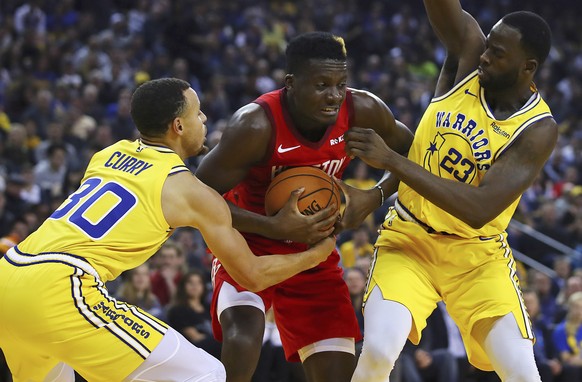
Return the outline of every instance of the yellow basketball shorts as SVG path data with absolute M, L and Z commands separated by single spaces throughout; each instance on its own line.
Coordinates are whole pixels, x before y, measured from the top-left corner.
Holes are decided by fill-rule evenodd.
M 530 320 L 525 308 L 513 257 L 504 233 L 491 237 L 465 239 L 454 235 L 430 234 L 418 224 L 402 220 L 392 208 L 388 213 L 377 241 L 377 250 L 372 263 L 364 301 L 375 286 L 379 287 L 384 299 L 399 302 L 408 308 L 412 315 L 413 325 L 409 338 L 414 343 L 418 344 L 428 317 L 436 307 L 436 303 L 441 300 L 445 302 L 449 313 L 459 327 L 470 362 L 482 370 L 494 370 L 483 348 L 477 339 L 484 338 L 485 333 L 479 333 L 474 324 L 485 319 L 492 319 L 513 313 L 524 338 L 534 339 Z
M 167 325 L 136 307 L 116 300 L 109 296 L 96 272 L 85 260 L 71 255 L 56 253 L 29 255 L 17 252 L 12 249 L 0 261 L 0 347 L 4 352 L 10 369 L 16 381 L 42 381 L 45 375 L 59 362 L 65 362 L 89 381 L 121 381 L 139 366 L 161 340 L 167 329 Z

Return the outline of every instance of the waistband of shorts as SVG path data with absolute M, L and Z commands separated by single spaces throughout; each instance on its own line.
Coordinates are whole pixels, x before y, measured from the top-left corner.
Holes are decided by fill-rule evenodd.
M 425 223 L 412 214 L 407 208 L 402 205 L 398 198 L 396 198 L 394 208 L 396 212 L 400 219 L 409 222 L 414 223 L 418 225 L 425 230 L 428 234 L 432 234 L 453 235 L 449 233 L 442 231 L 437 231 L 429 225 Z
M 20 251 L 17 246 L 9 249 L 4 256 L 9 263 L 16 266 L 25 266 L 51 262 L 52 263 L 63 263 L 76 268 L 80 269 L 86 273 L 91 275 L 98 279 L 100 279 L 98 272 L 95 269 L 88 261 L 81 257 L 60 252 L 45 252 L 37 254 L 27 254 Z

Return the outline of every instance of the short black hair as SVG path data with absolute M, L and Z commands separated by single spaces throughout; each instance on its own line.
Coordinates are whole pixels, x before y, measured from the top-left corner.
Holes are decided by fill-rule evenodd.
M 297 36 L 290 41 L 286 49 L 287 73 L 294 73 L 298 71 L 311 59 L 328 59 L 342 61 L 347 61 L 347 54 L 345 44 L 343 38 L 327 32 L 309 32 Z
M 175 78 L 162 78 L 146 82 L 139 86 L 132 95 L 130 112 L 133 120 L 139 132 L 147 136 L 159 137 L 165 134 L 171 122 L 185 111 L 187 107 L 187 100 L 183 93 L 186 89 L 190 88 L 189 83 L 183 80 Z
M 521 43 L 525 51 L 536 59 L 540 65 L 544 63 L 549 53 L 551 46 L 551 31 L 549 26 L 543 18 L 533 12 L 525 11 L 519 11 L 510 13 L 503 17 L 501 21 L 511 27 L 518 30 L 521 35 Z

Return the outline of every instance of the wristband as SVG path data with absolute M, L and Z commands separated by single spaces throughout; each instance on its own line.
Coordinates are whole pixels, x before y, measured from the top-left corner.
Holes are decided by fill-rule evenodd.
M 384 204 L 385 200 L 384 192 L 382 188 L 378 183 L 374 188 L 376 188 L 380 190 L 381 196 L 381 201 L 380 206 L 382 206 Z

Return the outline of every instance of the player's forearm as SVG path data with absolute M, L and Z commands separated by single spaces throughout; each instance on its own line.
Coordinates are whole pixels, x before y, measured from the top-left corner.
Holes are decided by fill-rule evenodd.
M 449 52 L 458 53 L 462 47 L 462 37 L 465 30 L 466 22 L 464 13 L 458 0 L 424 0 L 425 9 L 431 25 L 436 35 Z
M 311 248 L 303 252 L 283 255 L 273 255 L 257 257 L 253 271 L 254 275 L 253 277 L 256 282 L 253 287 L 258 291 L 265 289 L 273 285 L 283 281 L 301 272 L 316 266 L 322 261 L 321 255 L 316 248 Z
M 241 232 L 253 233 L 270 238 L 276 239 L 273 232 L 273 225 L 270 221 L 270 217 L 255 213 L 241 208 L 229 202 L 228 203 L 232 216 L 232 224 L 234 228 Z
M 500 213 L 503 209 L 501 202 L 497 207 L 493 202 L 485 203 L 487 192 L 477 187 L 448 179 L 444 179 L 430 173 L 417 164 L 401 156 L 395 155 L 391 159 L 387 168 L 393 172 L 400 180 L 408 185 L 421 195 L 442 209 L 466 223 L 472 227 L 479 228 L 488 222 Z M 482 208 L 488 204 L 490 208 Z
M 395 174 L 387 171 L 383 176 L 381 180 L 378 182 L 376 186 L 380 186 L 382 188 L 382 192 L 380 196 L 384 202 L 392 195 L 397 191 L 400 181 Z

